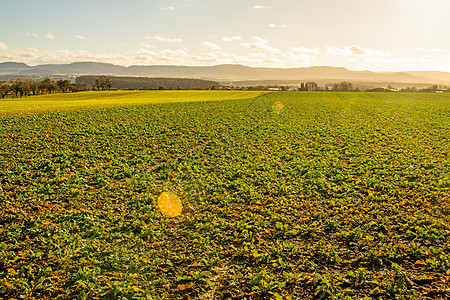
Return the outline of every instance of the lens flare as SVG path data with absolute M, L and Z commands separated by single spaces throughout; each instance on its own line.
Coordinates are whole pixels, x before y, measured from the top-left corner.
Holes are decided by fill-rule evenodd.
M 284 106 L 283 103 L 279 102 L 277 102 L 273 104 L 272 108 L 274 112 L 279 114 L 284 110 Z
M 182 204 L 178 196 L 173 193 L 169 192 L 162 192 L 157 201 L 157 205 L 162 214 L 170 218 L 172 218 L 176 217 L 180 215 L 182 211 Z

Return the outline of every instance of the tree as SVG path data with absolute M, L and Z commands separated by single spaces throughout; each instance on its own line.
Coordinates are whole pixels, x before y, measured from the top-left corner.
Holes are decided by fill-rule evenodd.
M 338 84 L 339 83 L 334 83 L 332 86 L 332 90 L 335 91 L 339 91 L 348 92 L 353 91 L 353 86 L 351 82 L 341 82 Z
M 91 87 L 83 83 L 78 83 L 76 84 L 71 84 L 70 87 L 70 91 L 75 92 L 86 91 L 91 89 Z
M 50 94 L 57 90 L 57 88 L 55 84 L 48 78 L 45 78 L 39 85 L 39 89 L 42 91 L 44 91 Z
M 307 89 L 305 87 L 305 83 L 302 82 L 301 85 L 300 90 L 302 91 L 306 91 Z
M 353 86 L 351 82 L 342 82 L 338 85 L 340 86 L 340 91 L 349 92 L 353 90 Z
M 11 89 L 16 97 L 22 97 L 27 96 L 30 94 L 31 90 L 31 81 L 27 80 L 22 80 L 18 79 L 12 84 Z
M 315 82 L 307 82 L 305 85 L 305 89 L 308 91 L 314 91 L 318 90 L 318 84 Z
M 31 81 L 30 84 L 30 89 L 33 95 L 37 95 L 40 94 L 39 83 L 35 81 Z
M 112 87 L 112 83 L 111 85 L 110 79 L 105 76 L 100 76 L 100 77 L 95 79 L 95 81 L 94 88 L 97 90 L 110 90 Z
M 68 80 L 58 80 L 57 83 L 56 83 L 60 91 L 62 91 L 64 93 L 68 92 L 70 90 L 71 86 L 70 81 Z
M 9 84 L 7 83 L 3 84 L 0 84 L 0 98 L 6 98 L 7 94 L 11 91 L 11 88 Z

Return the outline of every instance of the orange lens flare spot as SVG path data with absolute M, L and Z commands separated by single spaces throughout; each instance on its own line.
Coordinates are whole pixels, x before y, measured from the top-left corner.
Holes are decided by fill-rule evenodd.
M 157 201 L 157 205 L 162 214 L 170 218 L 176 217 L 180 215 L 182 211 L 182 204 L 178 196 L 173 193 L 169 192 L 163 192 L 159 197 Z
M 277 102 L 273 104 L 272 108 L 275 113 L 281 113 L 283 111 L 284 107 L 283 103 L 279 102 Z

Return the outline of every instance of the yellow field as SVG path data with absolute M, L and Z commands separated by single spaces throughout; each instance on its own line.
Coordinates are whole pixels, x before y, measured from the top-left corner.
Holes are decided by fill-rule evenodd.
M 22 98 L 0 100 L 0 116 L 6 116 L 28 114 L 94 109 L 110 107 L 140 105 L 181 102 L 218 101 L 222 100 L 243 99 L 253 98 L 263 94 L 266 92 L 254 91 L 168 91 L 101 91 L 84 92 L 65 94 L 55 94 Z

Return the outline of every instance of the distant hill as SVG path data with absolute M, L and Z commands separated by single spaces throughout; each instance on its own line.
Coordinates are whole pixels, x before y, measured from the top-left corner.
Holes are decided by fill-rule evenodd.
M 446 72 L 438 71 L 412 71 L 407 73 L 417 77 L 424 77 L 432 79 L 439 81 L 443 81 L 450 82 L 450 73 Z
M 382 83 L 427 84 L 450 84 L 450 73 L 434 71 L 383 72 L 361 71 L 352 71 L 342 67 L 331 67 L 325 66 L 298 68 L 275 68 L 253 67 L 231 64 L 211 66 L 183 66 L 167 65 L 133 66 L 126 67 L 112 64 L 92 62 L 76 62 L 68 64 L 50 64 L 31 66 L 22 63 L 10 62 L 0 63 L 0 76 L 35 76 L 58 76 L 105 75 L 116 76 L 190 78 L 204 79 L 229 83 L 235 81 L 256 81 L 267 80 L 290 81 L 294 80 L 303 81 L 321 81 L 328 80 L 329 82 L 350 81 L 356 81 L 370 83 Z

